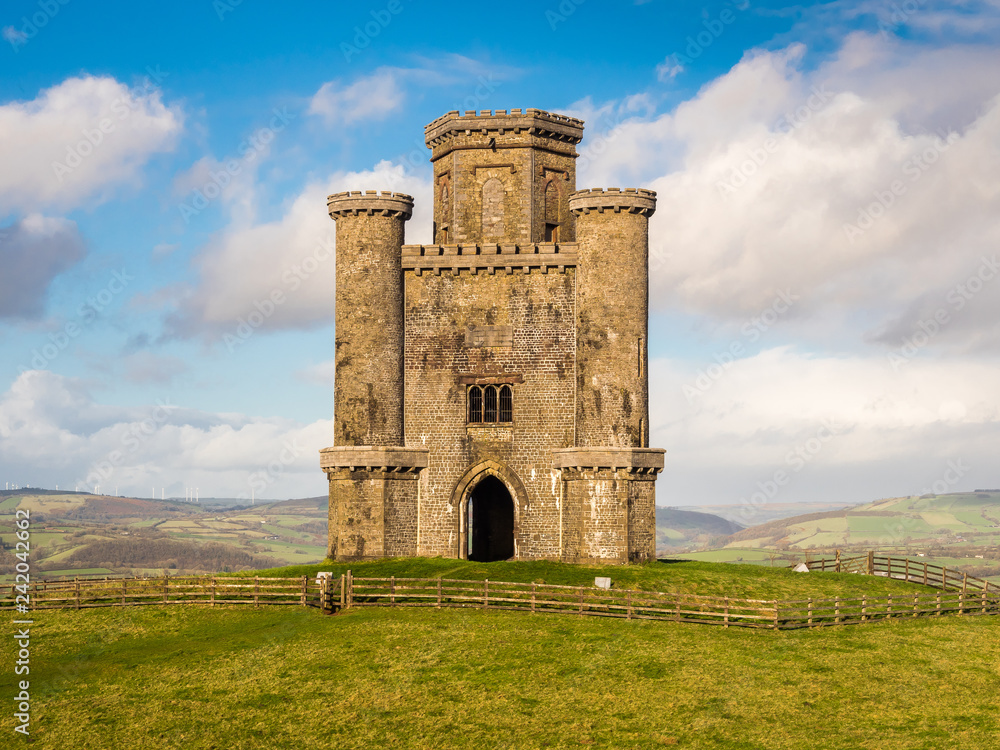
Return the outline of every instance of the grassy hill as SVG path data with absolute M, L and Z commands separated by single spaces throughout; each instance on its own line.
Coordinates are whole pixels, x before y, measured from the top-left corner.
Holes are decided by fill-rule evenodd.
M 40 748 L 124 747 L 135 748 L 510 748 L 763 748 L 785 750 L 825 747 L 934 749 L 995 747 L 1000 725 L 994 698 L 1000 691 L 1000 617 L 901 619 L 874 625 L 778 632 L 481 610 L 353 609 L 331 617 L 307 608 L 219 608 L 170 606 L 34 613 L 31 686 L 33 745 Z M 875 578 L 693 563 L 660 563 L 611 570 L 636 585 L 766 593 L 794 589 L 797 595 L 821 596 L 841 586 L 913 586 Z M 355 571 L 479 575 L 508 580 L 533 576 L 562 581 L 591 575 L 594 570 L 550 563 L 478 565 L 445 560 L 397 560 L 354 566 Z M 13 696 L 13 649 L 0 649 L 0 693 Z M 0 731 L 12 732 L 12 716 L 6 711 Z
M 811 555 L 832 554 L 837 548 L 847 552 L 874 550 L 913 557 L 921 556 L 940 564 L 963 569 L 972 574 L 1000 582 L 1000 491 L 990 491 L 917 496 L 884 499 L 839 510 L 811 513 L 775 520 L 738 531 L 713 550 L 686 555 L 691 558 L 714 561 L 766 562 L 777 556 L 779 561 L 787 561 Z
M 677 508 L 656 507 L 656 545 L 658 553 L 668 553 L 681 549 L 692 549 L 710 545 L 742 529 L 742 526 L 712 514 Z
M 157 573 L 165 569 L 177 572 L 212 572 L 272 567 L 276 565 L 321 561 L 326 551 L 326 498 L 311 498 L 235 508 L 207 508 L 198 504 L 75 493 L 32 491 L 5 493 L 0 505 L 0 574 L 9 574 L 15 561 L 11 553 L 15 543 L 14 514 L 18 508 L 31 510 L 32 573 L 55 576 L 83 574 L 84 569 L 92 575 Z

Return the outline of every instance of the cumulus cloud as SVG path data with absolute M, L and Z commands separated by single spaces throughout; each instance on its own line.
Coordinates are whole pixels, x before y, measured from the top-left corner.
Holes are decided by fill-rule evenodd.
M 402 166 L 381 161 L 374 169 L 362 172 L 337 172 L 320 182 L 311 183 L 292 199 L 282 216 L 274 221 L 235 223 L 206 245 L 195 259 L 198 281 L 174 292 L 175 311 L 168 316 L 168 335 L 179 337 L 207 336 L 233 349 L 259 330 L 306 328 L 333 321 L 335 277 L 335 225 L 326 211 L 326 197 L 333 192 L 362 189 L 390 190 L 415 196 L 415 213 L 407 225 L 407 242 L 429 242 L 431 230 L 432 188 L 428 180 L 406 173 Z
M 581 163 L 580 186 L 641 185 L 658 191 L 658 211 L 651 221 L 652 298 L 669 307 L 737 323 L 767 307 L 777 290 L 790 289 L 802 298 L 793 315 L 821 319 L 846 314 L 868 326 L 868 339 L 898 346 L 943 304 L 954 287 L 970 277 L 996 250 L 1000 234 L 1000 192 L 993 188 L 1000 165 L 1000 100 L 993 71 L 1000 67 L 1000 52 L 988 46 L 922 47 L 897 40 L 855 33 L 832 59 L 815 68 L 806 65 L 801 44 L 776 51 L 755 51 L 671 113 L 652 118 L 625 118 L 596 138 L 603 146 Z M 998 348 L 996 321 L 1000 318 L 1000 295 L 985 293 L 962 313 L 963 322 L 945 327 L 932 343 L 957 349 Z
M 814 500 L 861 502 L 888 495 L 919 494 L 941 477 L 951 460 L 968 467 L 955 491 L 996 485 L 995 436 L 1000 423 L 1000 396 L 995 387 L 997 363 L 968 358 L 946 361 L 916 358 L 904 368 L 894 369 L 884 356 L 839 356 L 808 354 L 784 345 L 726 364 L 698 365 L 670 359 L 651 360 L 651 444 L 668 447 L 667 468 L 658 483 L 658 503 L 671 504 L 689 500 L 726 504 L 740 502 L 783 471 L 789 478 L 769 500 L 789 501 Z
M 0 275 L 0 317 L 37 318 L 43 314 L 49 286 L 54 278 L 84 257 L 86 251 L 84 242 L 74 222 L 66 219 L 31 214 L 11 225 L 0 229 L 0 266 L 4 270 Z
M 9 102 L 0 106 L 0 161 L 5 165 L 0 174 L 0 207 L 6 211 L 30 212 L 53 206 L 63 212 L 90 201 L 105 199 L 115 184 L 135 182 L 139 177 L 141 168 L 153 154 L 171 149 L 182 128 L 183 118 L 179 108 L 165 106 L 159 92 L 148 78 L 141 86 L 131 88 L 111 77 L 84 76 L 72 78 L 40 92 L 34 100 Z
M 102 491 L 148 497 L 153 486 L 179 497 L 185 487 L 198 486 L 201 496 L 276 498 L 324 494 L 325 479 L 318 467 L 318 450 L 332 443 L 332 420 L 303 424 L 286 419 L 210 413 L 181 407 L 166 396 L 142 407 L 116 407 L 96 403 L 82 382 L 45 371 L 27 371 L 0 398 L 0 472 L 36 486 L 87 487 L 101 484 Z
M 399 109 L 404 101 L 404 94 L 398 80 L 399 72 L 389 68 L 380 68 L 369 76 L 363 77 L 348 85 L 335 81 L 324 83 L 311 100 L 308 113 L 320 116 L 327 125 L 349 124 L 362 120 L 378 120 Z

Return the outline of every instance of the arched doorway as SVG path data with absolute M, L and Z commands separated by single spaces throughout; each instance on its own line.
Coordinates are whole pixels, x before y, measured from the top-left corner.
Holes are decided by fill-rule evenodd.
M 466 507 L 468 536 L 468 544 L 467 555 L 469 560 L 485 562 L 509 559 L 514 556 L 514 502 L 505 484 L 494 475 L 486 475 L 471 491 Z

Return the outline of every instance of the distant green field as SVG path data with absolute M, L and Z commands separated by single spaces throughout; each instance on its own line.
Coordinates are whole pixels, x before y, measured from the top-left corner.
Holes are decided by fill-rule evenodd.
M 473 610 L 355 609 L 330 618 L 310 608 L 219 608 L 170 606 L 33 613 L 31 683 L 32 746 L 42 749 L 107 748 L 222 748 L 238 750 L 333 747 L 346 749 L 628 748 L 813 750 L 831 748 L 930 750 L 996 748 L 1000 727 L 995 697 L 1000 693 L 1000 617 L 899 620 L 873 625 L 782 632 L 752 631 L 656 622 Z M 0 695 L 14 696 L 13 648 L 0 649 Z M 0 731 L 10 737 L 13 719 L 9 708 L 0 720 Z

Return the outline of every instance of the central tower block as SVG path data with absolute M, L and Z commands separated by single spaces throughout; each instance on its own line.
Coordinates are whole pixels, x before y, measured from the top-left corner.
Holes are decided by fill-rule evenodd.
M 511 109 L 460 114 L 454 110 L 425 126 L 425 138 L 434 168 L 434 242 L 439 245 L 460 244 L 515 244 L 571 242 L 575 239 L 574 223 L 568 207 L 568 198 L 576 189 L 576 146 L 582 139 L 583 124 L 581 120 L 536 109 Z

